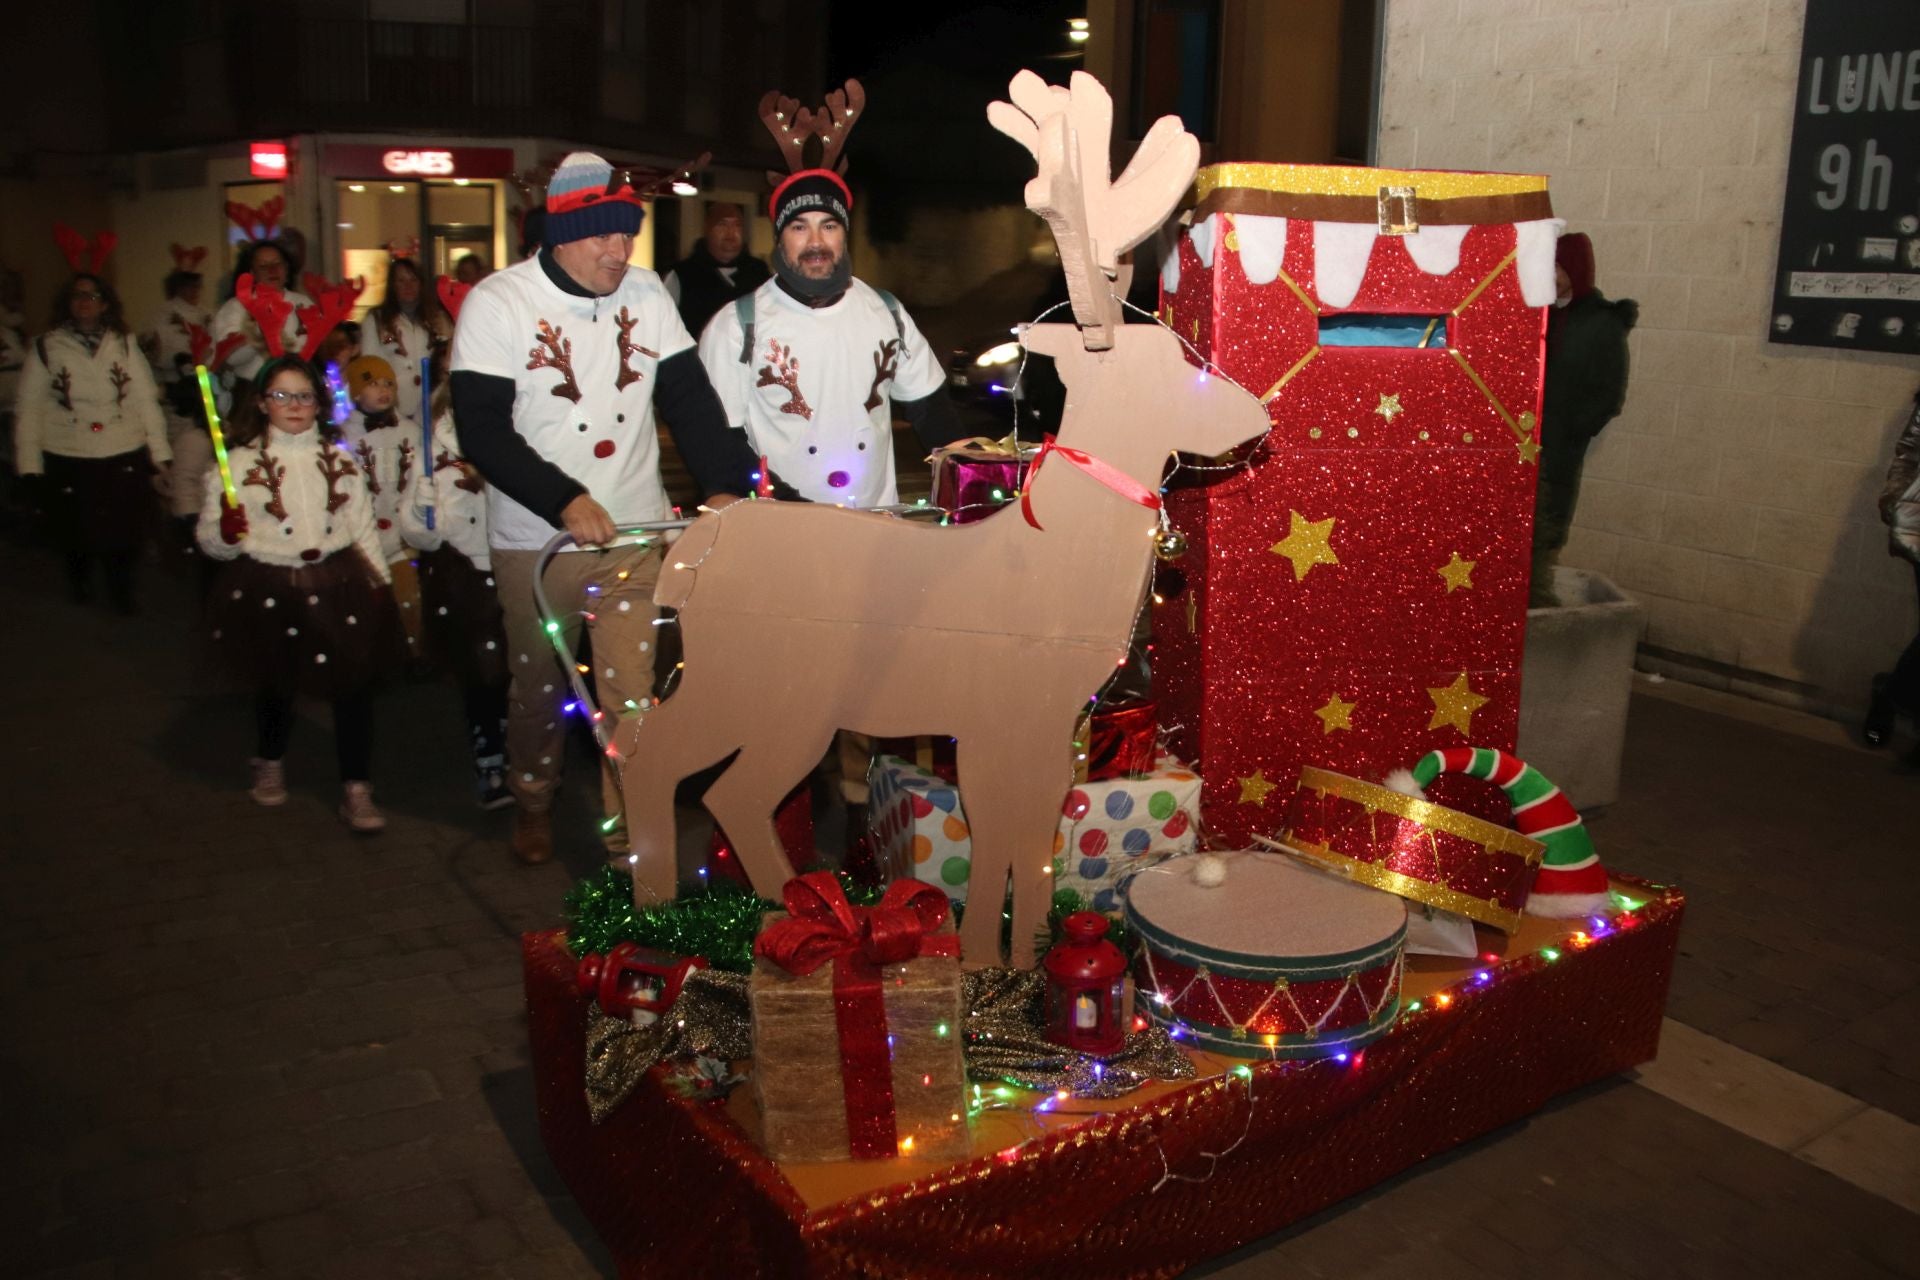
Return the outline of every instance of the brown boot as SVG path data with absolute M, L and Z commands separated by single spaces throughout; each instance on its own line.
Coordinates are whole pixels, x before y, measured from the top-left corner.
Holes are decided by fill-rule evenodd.
M 522 808 L 517 811 L 511 844 L 514 855 L 524 864 L 533 865 L 549 862 L 553 856 L 553 841 L 549 811 Z

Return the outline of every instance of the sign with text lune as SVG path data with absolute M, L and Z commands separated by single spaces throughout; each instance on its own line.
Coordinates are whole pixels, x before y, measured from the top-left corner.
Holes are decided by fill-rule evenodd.
M 1920 353 L 1920 4 L 1910 0 L 1808 0 L 1769 336 L 1773 342 L 1884 352 Z
M 498 178 L 514 172 L 514 151 L 510 148 L 486 147 L 439 147 L 426 144 L 393 143 L 385 144 L 330 144 L 324 153 L 329 174 L 340 178 L 390 176 L 408 179 Z

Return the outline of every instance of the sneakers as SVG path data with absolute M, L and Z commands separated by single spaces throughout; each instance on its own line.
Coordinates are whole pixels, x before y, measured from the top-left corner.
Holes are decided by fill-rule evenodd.
M 547 811 L 522 808 L 517 813 L 511 844 L 514 855 L 524 864 L 535 865 L 549 862 L 554 855 L 550 815 Z
M 277 760 L 267 760 L 255 757 L 250 759 L 252 783 L 249 794 L 256 803 L 264 807 L 276 807 L 285 803 L 288 797 L 282 763 Z
M 372 801 L 370 784 L 363 782 L 349 782 L 344 784 L 343 797 L 339 810 L 340 818 L 357 834 L 370 834 L 383 831 L 387 821 Z
M 514 805 L 516 800 L 506 783 L 504 770 L 499 768 L 481 770 L 478 783 L 478 804 L 481 809 L 487 811 L 499 810 Z

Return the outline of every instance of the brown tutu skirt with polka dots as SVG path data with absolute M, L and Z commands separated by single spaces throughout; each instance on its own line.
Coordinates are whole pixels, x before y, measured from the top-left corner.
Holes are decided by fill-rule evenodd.
M 425 632 L 431 656 L 456 675 L 463 685 L 504 685 L 508 679 L 504 622 L 493 577 L 451 546 L 444 545 L 433 551 L 420 553 L 417 558 Z
M 244 556 L 221 567 L 209 602 L 208 621 L 225 662 L 237 675 L 255 686 L 285 697 L 300 694 L 329 699 L 358 692 L 403 661 L 404 640 L 390 588 L 382 581 L 357 548 L 348 548 L 298 568 L 270 564 Z

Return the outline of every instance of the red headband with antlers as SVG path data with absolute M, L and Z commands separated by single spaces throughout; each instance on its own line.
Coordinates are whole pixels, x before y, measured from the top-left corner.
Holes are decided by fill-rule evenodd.
M 824 105 L 813 110 L 802 106 L 797 100 L 769 90 L 759 105 L 759 115 L 780 149 L 790 172 L 785 175 L 769 170 L 766 176 L 775 186 L 768 205 L 769 214 L 777 219 L 782 197 L 794 184 L 809 178 L 824 178 L 840 190 L 849 208 L 852 203 L 851 192 L 843 176 L 848 164 L 843 152 L 850 133 L 866 105 L 864 89 L 856 79 L 848 79 L 843 90 L 828 93 Z M 814 137 L 820 140 L 819 163 L 809 168 L 806 159 L 807 143 Z
M 267 240 L 273 237 L 285 208 L 284 196 L 275 196 L 257 208 L 230 201 L 225 206 L 228 219 L 255 240 Z
M 201 262 L 205 259 L 208 250 L 203 246 L 196 246 L 192 248 L 186 248 L 175 242 L 170 247 L 176 271 L 196 272 Z
M 110 231 L 102 232 L 90 239 L 64 223 L 55 223 L 54 237 L 74 275 L 100 273 L 117 242 L 117 235 Z
M 239 275 L 235 283 L 235 296 L 259 326 L 264 343 L 270 356 L 277 357 L 285 354 L 284 327 L 287 319 L 295 313 L 295 307 L 277 287 L 256 283 L 251 273 Z M 311 360 L 325 338 L 349 314 L 363 283 L 357 278 L 337 286 L 329 285 L 322 279 L 322 300 L 312 306 L 298 308 L 298 315 L 305 334 L 305 340 L 299 354 L 302 359 Z
M 420 257 L 421 243 L 420 238 L 416 235 L 411 237 L 390 241 L 388 247 L 391 258 L 416 260 Z

